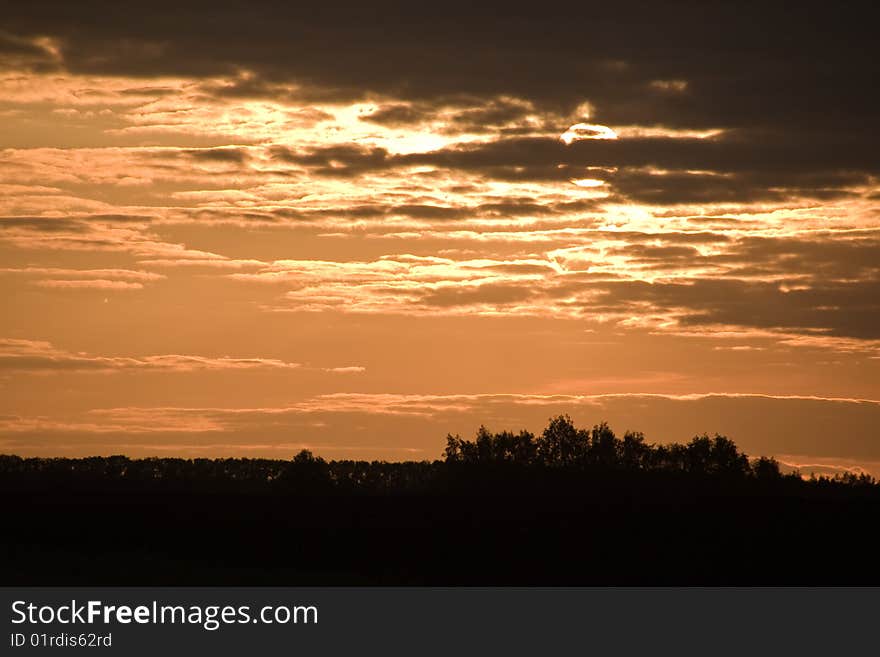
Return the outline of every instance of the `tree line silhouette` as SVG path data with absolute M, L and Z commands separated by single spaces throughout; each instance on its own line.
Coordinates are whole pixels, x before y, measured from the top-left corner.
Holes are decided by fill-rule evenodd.
M 304 450 L 289 460 L 95 457 L 77 459 L 0 457 L 0 585 L 359 585 L 533 585 L 880 584 L 880 561 L 865 532 L 880 521 L 880 486 L 868 475 L 802 478 L 797 472 L 784 473 L 772 458 L 749 459 L 726 436 L 697 436 L 685 444 L 648 444 L 641 433 L 629 432 L 618 438 L 605 423 L 578 429 L 567 416 L 558 416 L 540 433 L 479 430 L 471 440 L 448 435 L 445 452 L 437 460 L 404 462 L 325 460 Z
M 290 460 L 235 458 L 151 458 L 133 459 L 123 456 L 73 458 L 24 458 L 0 454 L 0 481 L 4 487 L 39 487 L 55 485 L 110 485 L 121 483 L 175 487 L 201 486 L 234 490 L 279 490 L 317 493 L 344 492 L 404 492 L 441 490 L 484 476 L 499 484 L 507 476 L 519 485 L 528 480 L 606 480 L 617 476 L 630 478 L 636 474 L 674 476 L 679 481 L 715 481 L 727 484 L 754 482 L 856 489 L 878 486 L 871 475 L 847 472 L 831 477 L 813 477 L 805 481 L 797 471 L 783 474 L 777 461 L 771 457 L 748 458 L 727 436 L 700 434 L 687 443 L 648 444 L 643 433 L 627 431 L 620 439 L 604 421 L 589 429 L 576 427 L 568 415 L 552 417 L 542 433 L 501 431 L 494 433 L 481 425 L 472 441 L 448 434 L 442 460 L 397 462 L 340 460 L 327 461 L 304 449 Z
M 752 464 L 730 439 L 717 434 L 711 438 L 707 435 L 697 436 L 687 444 L 655 445 L 646 443 L 644 433 L 627 431 L 620 440 L 606 423 L 597 424 L 590 430 L 577 428 L 568 416 L 563 415 L 552 419 L 541 435 L 537 437 L 529 431 L 493 433 L 481 426 L 474 441 L 468 441 L 456 436 L 448 436 L 445 457 L 447 464 L 498 464 L 507 463 L 531 467 L 589 470 L 669 471 L 708 475 L 743 477 L 750 475 L 762 478 L 778 478 L 782 474 L 775 459 L 762 457 Z

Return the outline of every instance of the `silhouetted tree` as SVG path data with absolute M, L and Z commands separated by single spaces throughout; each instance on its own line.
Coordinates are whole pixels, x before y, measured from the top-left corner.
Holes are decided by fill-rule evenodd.
M 607 423 L 603 422 L 594 426 L 590 434 L 590 461 L 600 467 L 609 468 L 617 466 L 619 462 L 619 458 L 618 441 L 614 433 Z
M 868 474 L 852 473 L 803 479 L 798 472 L 783 475 L 775 458 L 762 457 L 751 461 L 725 436 L 698 435 L 686 444 L 649 445 L 642 433 L 628 432 L 619 440 L 606 422 L 598 423 L 589 431 L 577 428 L 568 415 L 553 417 L 539 438 L 527 431 L 494 433 L 482 425 L 472 441 L 448 434 L 444 461 L 401 462 L 327 461 L 304 449 L 289 462 L 267 459 L 204 459 L 160 458 L 130 459 L 121 455 L 77 459 L 55 458 L 25 458 L 0 455 L 0 489 L 13 493 L 43 490 L 90 489 L 112 492 L 124 490 L 209 491 L 288 491 L 302 493 L 387 493 L 437 490 L 459 481 L 464 486 L 479 486 L 488 476 L 500 491 L 535 485 L 582 486 L 584 481 L 613 482 L 615 476 L 624 472 L 649 472 L 661 476 L 657 481 L 695 482 L 695 486 L 713 482 L 780 482 L 779 491 L 811 490 L 856 492 L 876 490 L 876 481 Z
M 774 458 L 760 457 L 753 462 L 751 466 L 751 470 L 754 477 L 760 481 L 767 482 L 779 481 L 782 477 L 778 462 Z
M 474 442 L 464 440 L 457 436 L 447 435 L 447 444 L 444 454 L 447 463 L 492 464 L 500 464 L 504 463 L 524 465 L 532 464 L 536 461 L 537 447 L 533 434 L 526 431 L 520 431 L 517 435 L 507 430 L 496 434 L 491 433 L 485 426 L 480 426 Z
M 633 432 L 627 431 L 625 434 L 620 446 L 620 461 L 623 467 L 633 470 L 648 467 L 650 464 L 648 459 L 651 449 L 645 442 L 644 434 L 640 432 Z
M 711 439 L 705 434 L 694 438 L 688 443 L 684 456 L 686 470 L 693 474 L 736 476 L 745 476 L 750 470 L 747 456 L 739 452 L 734 443 L 726 437 L 718 435 Z
M 561 415 L 551 419 L 549 424 L 537 442 L 537 458 L 546 465 L 562 467 L 566 467 L 585 462 L 589 449 L 589 436 L 587 432 L 576 428 L 568 415 Z
M 292 459 L 284 470 L 280 478 L 280 483 L 289 490 L 300 492 L 314 492 L 319 493 L 329 491 L 331 482 L 328 464 L 321 457 L 316 458 L 309 450 L 303 449 Z

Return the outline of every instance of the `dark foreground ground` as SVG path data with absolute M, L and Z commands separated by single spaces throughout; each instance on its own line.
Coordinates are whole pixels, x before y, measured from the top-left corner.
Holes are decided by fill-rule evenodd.
M 443 461 L 394 463 L 321 460 L 304 451 L 289 461 L 257 459 L 130 459 L 122 457 L 75 459 L 26 459 L 0 455 L 0 517 L 3 525 L 0 584 L 185 585 L 231 584 L 252 585 L 783 585 L 880 584 L 880 550 L 874 535 L 880 523 L 880 485 L 867 475 L 805 481 L 797 475 L 783 475 L 774 459 L 750 459 L 724 436 L 697 436 L 687 444 L 649 445 L 638 432 L 617 437 L 605 423 L 579 430 L 566 415 L 553 418 L 542 434 L 478 431 L 474 441 L 449 435 Z
M 276 487 L 263 490 L 217 490 L 216 486 L 105 485 L 94 481 L 46 485 L 6 481 L 0 506 L 3 529 L 0 583 L 7 585 L 68 584 L 117 585 L 249 584 L 326 585 L 633 585 L 880 584 L 880 551 L 874 535 L 880 519 L 880 497 L 875 489 L 789 483 L 755 484 L 664 477 L 624 476 L 562 482 L 525 476 L 508 481 L 473 475 L 431 491 L 392 493 L 345 491 L 307 492 Z

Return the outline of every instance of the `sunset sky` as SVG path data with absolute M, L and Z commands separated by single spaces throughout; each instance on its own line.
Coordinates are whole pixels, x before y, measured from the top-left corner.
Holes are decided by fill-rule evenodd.
M 650 442 L 685 441 L 699 432 L 725 433 L 751 455 L 765 454 L 818 473 L 858 467 L 880 476 L 880 143 L 875 24 L 853 12 L 784 11 L 633 3 L 538 5 L 526 14 L 500 5 L 328 3 L 306 9 L 294 3 L 108 3 L 84 2 L 1 3 L 0 43 L 0 452 L 30 455 L 290 456 L 304 447 L 326 458 L 434 459 L 440 456 L 447 432 L 471 436 L 477 427 L 541 430 L 549 416 L 567 412 L 579 426 L 607 420 L 616 431 L 642 430 Z

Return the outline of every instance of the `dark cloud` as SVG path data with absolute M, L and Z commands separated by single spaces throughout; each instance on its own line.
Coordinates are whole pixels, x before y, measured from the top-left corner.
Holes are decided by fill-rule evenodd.
M 120 9 L 117 3 L 101 0 L 72 3 L 59 0 L 22 4 L 5 11 L 2 22 L 7 32 L 16 36 L 51 35 L 61 40 L 64 63 L 70 70 L 104 74 L 234 76 L 244 69 L 253 73 L 239 84 L 238 93 L 277 95 L 279 83 L 304 85 L 316 94 L 352 99 L 371 93 L 423 101 L 463 94 L 482 98 L 506 95 L 531 99 L 545 106 L 572 107 L 586 97 L 597 107 L 597 118 L 605 122 L 714 127 L 790 126 L 806 136 L 846 120 L 846 131 L 868 135 L 876 114 L 876 72 L 874 22 L 860 5 L 849 5 L 845 11 L 829 11 L 825 5 L 801 5 L 796 12 L 781 3 L 655 3 L 628 1 L 614 3 L 566 2 L 543 5 L 449 2 L 438 4 L 387 2 L 301 6 L 279 2 L 160 2 Z
M 100 214 L 80 215 L 76 218 L 82 221 L 87 221 L 111 223 L 142 223 L 152 221 L 153 217 L 146 215 L 122 214 L 106 214 Z
M 509 181 L 567 181 L 586 177 L 605 181 L 617 199 L 656 204 L 780 201 L 802 198 L 829 200 L 855 195 L 854 187 L 870 184 L 873 175 L 880 174 L 880 164 L 871 143 L 845 144 L 828 137 L 802 142 L 787 134 L 740 133 L 707 139 L 662 137 L 609 140 L 587 139 L 567 145 L 557 139 L 544 137 L 512 137 L 474 144 L 459 145 L 424 153 L 394 155 L 382 148 L 351 145 L 320 147 L 297 153 L 285 147 L 273 147 L 270 152 L 277 160 L 302 166 L 315 175 L 350 178 L 369 173 L 416 166 L 433 166 Z
M 688 243 L 686 234 L 667 235 L 596 233 L 597 238 L 626 239 L 628 245 L 606 248 L 606 255 L 625 257 L 628 266 L 660 272 L 666 270 L 679 271 L 694 267 L 722 275 L 692 275 L 687 278 L 663 278 L 650 282 L 609 273 L 574 271 L 558 274 L 554 269 L 525 263 L 486 268 L 510 274 L 545 274 L 531 283 L 497 283 L 478 285 L 447 285 L 421 293 L 418 303 L 439 308 L 482 305 L 509 306 L 528 301 L 551 308 L 560 304 L 589 316 L 600 314 L 629 317 L 650 314 L 674 316 L 682 326 L 724 325 L 814 335 L 871 340 L 880 339 L 880 242 L 875 235 L 856 238 L 825 235 L 813 239 L 748 237 L 720 243 L 724 250 L 705 256 Z
M 683 325 L 730 325 L 753 328 L 787 330 L 861 339 L 880 339 L 880 281 L 816 284 L 803 288 L 789 288 L 778 283 L 736 279 L 692 279 L 687 282 L 661 282 L 623 281 L 598 285 L 596 301 L 584 310 L 619 312 L 629 306 L 643 308 L 645 304 L 663 312 L 676 313 Z
M 249 158 L 249 154 L 247 150 L 243 148 L 231 147 L 223 147 L 220 148 L 188 149 L 184 151 L 185 155 L 197 161 L 229 163 L 234 164 L 244 164 Z
M 557 139 L 537 137 L 504 139 L 486 143 L 453 147 L 429 153 L 400 156 L 401 161 L 477 171 L 509 166 L 540 170 L 560 165 L 572 167 L 630 168 L 651 168 L 667 171 L 708 171 L 769 177 L 786 184 L 802 181 L 811 186 L 863 182 L 865 171 L 880 172 L 880 166 L 870 144 L 842 141 L 839 135 L 814 136 L 803 141 L 790 133 L 740 132 L 710 138 L 636 137 L 621 139 L 586 139 L 566 145 Z
M 482 131 L 488 126 L 504 126 L 521 122 L 531 114 L 534 114 L 534 110 L 530 105 L 504 98 L 500 99 L 494 99 L 475 108 L 463 110 L 454 114 L 451 121 L 460 131 Z
M 721 253 L 705 257 L 686 247 L 660 247 L 642 244 L 630 244 L 614 251 L 637 263 L 651 265 L 658 269 L 693 266 L 725 268 L 725 277 L 648 282 L 622 281 L 592 284 L 583 288 L 597 294 L 585 311 L 593 312 L 597 309 L 614 312 L 646 305 L 660 312 L 678 314 L 681 322 L 688 325 L 725 324 L 758 328 L 814 332 L 849 338 L 880 339 L 880 239 L 875 235 L 853 238 L 825 234 L 812 239 L 746 237 L 727 245 Z M 563 297 L 578 288 L 569 284 L 550 291 L 551 296 Z
M 402 126 L 409 125 L 421 122 L 427 118 L 425 112 L 407 104 L 390 104 L 381 107 L 376 111 L 361 117 L 361 120 L 389 126 Z
M 64 217 L 6 216 L 0 216 L 0 230 L 9 229 L 23 229 L 29 231 L 45 233 L 81 232 L 86 232 L 90 230 L 89 224 L 141 224 L 151 222 L 153 217 L 141 215 L 107 214 L 91 214 L 89 215 L 72 215 Z
M 657 246 L 641 244 L 632 244 L 622 247 L 612 248 L 607 251 L 612 255 L 624 255 L 638 261 L 649 261 L 662 260 L 667 262 L 684 260 L 690 261 L 699 256 L 699 252 L 695 248 L 687 246 Z M 675 266 L 677 267 L 682 264 L 678 261 Z
M 278 161 L 308 167 L 314 173 L 318 175 L 347 178 L 356 176 L 366 172 L 387 169 L 390 165 L 391 157 L 385 149 L 375 147 L 371 148 L 355 145 L 336 145 L 332 146 L 317 148 L 302 152 L 283 146 L 271 146 L 269 152 L 272 158 Z
M 710 232 L 684 233 L 666 232 L 654 237 L 660 237 L 664 241 L 669 243 L 686 244 L 707 244 L 729 242 L 731 238 L 723 234 Z
M 431 102 L 401 103 L 389 103 L 381 105 L 378 109 L 360 117 L 361 120 L 393 127 L 408 126 L 435 121 L 438 117 L 438 112 L 442 111 L 449 123 L 442 131 L 452 134 L 467 132 L 483 132 L 492 128 L 509 130 L 519 128 L 534 132 L 537 128 L 544 127 L 540 123 L 526 127 L 523 123 L 527 118 L 537 119 L 535 108 L 531 103 L 509 97 L 487 98 L 476 96 L 462 96 L 451 98 L 438 97 Z M 556 123 L 566 120 L 555 115 Z
M 717 263 L 739 264 L 744 267 L 760 265 L 764 271 L 780 274 L 798 275 L 814 281 L 844 281 L 852 279 L 880 279 L 880 236 L 875 232 L 856 237 L 846 236 L 840 237 L 830 233 L 812 239 L 796 238 L 772 238 L 750 237 L 741 238 L 732 250 L 714 257 Z
M 866 183 L 870 177 L 866 174 L 852 173 L 830 173 L 824 178 L 811 174 L 800 176 L 785 172 L 776 172 L 769 174 L 758 172 L 727 174 L 675 172 L 654 173 L 642 170 L 624 170 L 607 178 L 615 193 L 625 200 L 654 205 L 769 202 L 782 202 L 794 199 L 831 200 L 859 195 L 847 187 Z
M 42 39 L 31 37 L 24 37 L 6 32 L 0 29 L 0 70 L 7 69 L 23 69 L 43 73 L 58 70 L 58 61 L 49 44 Z
M 123 10 L 105 0 L 75 3 L 52 1 L 17 6 L 0 17 L 0 50 L 27 57 L 56 57 L 38 37 L 51 37 L 63 65 L 73 72 L 136 76 L 177 75 L 202 76 L 204 98 L 260 97 L 286 101 L 377 99 L 379 109 L 361 119 L 394 127 L 432 121 L 443 110 L 449 132 L 494 131 L 503 138 L 491 143 L 395 157 L 379 149 L 339 148 L 308 153 L 274 153 L 278 159 L 306 167 L 318 175 L 349 178 L 371 171 L 417 163 L 465 170 L 508 181 L 559 181 L 586 176 L 583 167 L 619 168 L 615 175 L 604 174 L 615 198 L 656 204 L 841 199 L 879 172 L 876 121 L 878 62 L 872 24 L 856 5 L 841 13 L 805 4 L 796 13 L 785 6 L 626 2 L 613 4 L 572 2 L 530 8 L 497 3 L 428 5 L 386 2 L 303 8 L 279 2 L 160 3 Z M 592 123 L 727 131 L 716 139 L 629 138 L 618 140 L 585 140 L 566 147 L 557 140 L 535 136 L 535 131 L 561 134 L 576 119 L 575 108 L 585 100 L 593 107 Z M 199 158 L 238 158 L 244 155 L 206 153 Z M 662 177 L 648 169 L 666 170 Z
M 0 31 L 0 54 L 7 56 L 41 57 L 45 56 L 49 53 L 46 48 L 36 43 L 32 40 L 20 37 Z
M 9 229 L 24 229 L 30 231 L 47 233 L 66 232 L 84 232 L 88 229 L 85 225 L 77 221 L 69 219 L 34 217 L 0 217 L 0 230 Z

